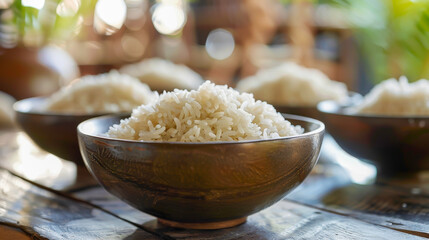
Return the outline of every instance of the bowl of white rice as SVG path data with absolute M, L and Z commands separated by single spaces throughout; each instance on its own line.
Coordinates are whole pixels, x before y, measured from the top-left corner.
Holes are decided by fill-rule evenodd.
M 242 92 L 248 92 L 253 94 L 255 98 L 270 103 L 280 112 L 306 116 L 314 118 L 318 118 L 318 112 L 316 107 L 319 102 L 326 100 L 333 100 L 339 102 L 343 102 L 348 100 L 350 94 L 355 96 L 355 93 L 349 93 L 344 83 L 332 80 L 326 75 L 318 69 L 308 68 L 304 67 L 292 62 L 286 62 L 276 66 L 259 70 L 256 74 L 243 79 L 238 82 L 236 89 Z
M 429 141 L 429 81 L 425 79 L 410 83 L 404 77 L 398 80 L 394 79 L 386 80 L 377 85 L 363 98 L 357 101 L 346 104 L 339 104 L 333 101 L 323 101 L 317 106 L 320 112 L 329 132 L 343 149 L 352 155 L 376 165 L 379 174 L 387 176 L 405 173 L 413 173 L 429 169 L 429 149 L 426 145 Z
M 133 78 L 127 75 L 121 74 L 116 71 L 112 71 L 104 74 L 85 76 L 75 81 L 70 85 L 61 89 L 57 92 L 50 96 L 29 98 L 16 102 L 13 107 L 16 115 L 16 120 L 19 125 L 39 147 L 61 158 L 83 164 L 78 145 L 76 130 L 78 124 L 83 121 L 98 116 L 114 113 L 126 113 L 130 114 L 134 107 L 153 101 L 158 97 L 157 93 L 152 92 L 148 86 Z
M 275 203 L 303 181 L 317 162 L 325 128 L 322 122 L 313 119 L 292 115 L 281 115 L 270 105 L 265 102 L 255 100 L 251 94 L 238 92 L 234 89 L 205 82 L 196 91 L 177 90 L 162 94 L 155 103 L 136 108 L 128 118 L 122 118 L 114 115 L 95 118 L 85 121 L 78 126 L 78 135 L 81 152 L 86 166 L 96 179 L 111 193 L 137 209 L 157 217 L 162 224 L 180 228 L 215 229 L 234 226 L 245 222 L 248 215 L 259 211 Z

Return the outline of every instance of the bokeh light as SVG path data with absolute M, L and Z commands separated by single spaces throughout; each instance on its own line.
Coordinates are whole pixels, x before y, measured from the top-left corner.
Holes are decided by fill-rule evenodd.
M 75 15 L 78 11 L 81 5 L 81 1 L 79 0 L 62 0 L 58 5 L 56 9 L 56 12 L 59 16 L 64 17 L 71 17 Z
M 9 9 L 10 10 L 5 10 L 1 13 L 0 18 L 1 23 L 0 24 L 0 46 L 6 48 L 12 48 L 16 46 L 18 44 L 19 38 L 18 30 L 16 25 L 8 23 L 14 18 L 14 14 L 13 11 Z
M 144 47 L 145 42 L 140 41 L 139 39 L 134 36 L 128 35 L 126 35 L 122 37 L 121 41 L 121 45 L 124 52 L 126 56 L 129 60 L 134 60 L 139 58 L 143 56 L 145 49 L 145 45 Z
M 129 19 L 134 20 L 141 19 L 143 16 L 147 7 L 147 1 L 141 0 L 127 0 L 125 1 L 128 8 L 127 17 Z
M 13 2 L 13 0 L 0 0 L 0 9 L 8 9 Z
M 157 4 L 153 6 L 152 21 L 154 26 L 157 31 L 162 34 L 169 35 L 174 35 L 180 32 L 184 26 L 187 20 L 186 14 L 183 8 L 180 4 L 171 2 L 162 2 Z
M 148 1 L 142 0 L 125 0 L 127 7 L 127 18 L 125 22 L 125 25 L 129 30 L 134 31 L 138 31 L 143 28 L 144 25 L 146 21 L 146 19 L 145 15 L 149 4 Z
M 45 0 L 22 0 L 21 2 L 23 6 L 28 7 L 30 7 L 35 8 L 40 10 L 41 9 L 42 9 L 45 3 Z
M 74 59 L 67 52 L 60 48 L 55 46 L 44 46 L 38 53 L 38 58 L 39 62 L 53 70 L 61 76 L 61 85 L 67 85 L 71 81 L 79 76 L 80 74 L 78 66 Z
M 218 60 L 222 60 L 228 58 L 233 53 L 235 46 L 234 38 L 230 32 L 224 29 L 216 29 L 212 31 L 211 31 L 208 36 L 206 42 L 205 47 L 208 54 L 213 58 Z
M 26 46 L 33 47 L 40 46 L 43 42 L 43 36 L 37 30 L 33 29 L 30 29 L 25 32 L 24 33 L 22 40 L 25 45 Z
M 124 23 L 126 18 L 127 10 L 127 6 L 123 0 L 98 0 L 95 8 L 94 21 L 94 27 L 97 32 L 101 34 L 107 35 L 111 35 L 120 29 Z
M 77 35 L 81 32 L 84 21 L 84 18 L 81 16 L 80 15 L 77 19 L 76 24 L 74 27 L 73 33 L 76 35 Z

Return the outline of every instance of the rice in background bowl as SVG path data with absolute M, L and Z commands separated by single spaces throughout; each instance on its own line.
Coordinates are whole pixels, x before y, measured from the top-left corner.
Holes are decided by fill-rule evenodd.
M 50 112 L 60 113 L 75 114 L 113 113 L 114 112 L 131 112 L 132 109 L 143 104 L 147 104 L 157 98 L 157 94 L 151 91 L 147 85 L 132 77 L 113 70 L 108 73 L 97 75 L 91 75 L 83 77 L 73 84 L 62 89 L 46 99 L 46 103 L 44 109 Z
M 323 73 L 316 69 L 306 68 L 291 62 L 287 62 L 275 67 L 260 70 L 253 76 L 248 77 L 239 81 L 236 88 L 240 91 L 252 93 L 256 99 L 262 100 L 274 105 L 282 106 L 286 105 L 293 106 L 316 106 L 320 101 L 327 100 L 334 100 L 339 102 L 347 100 L 348 95 L 347 88 L 344 83 L 331 80 Z
M 208 80 L 196 90 L 189 91 L 176 89 L 172 92 L 164 92 L 155 103 L 143 105 L 133 110 L 131 117 L 123 120 L 118 124 L 112 126 L 107 133 L 107 137 L 132 140 L 151 141 L 192 142 L 235 141 L 245 140 L 266 139 L 297 135 L 303 133 L 303 129 L 299 126 L 294 126 L 275 110 L 273 106 L 253 98 L 252 94 L 242 93 L 226 86 L 215 85 Z
M 140 62 L 123 66 L 119 71 L 121 72 L 137 78 L 142 82 L 148 84 L 152 89 L 160 91 L 167 90 L 172 90 L 176 88 L 181 89 L 197 89 L 204 81 L 200 75 L 184 65 L 178 64 L 158 58 L 153 58 L 151 59 L 147 59 Z
M 402 77 L 398 80 L 392 78 L 384 81 L 377 85 L 366 95 L 361 103 L 354 107 L 350 107 L 346 112 L 353 114 L 367 114 L 393 116 L 429 116 L 429 81 L 425 79 L 422 79 L 413 83 L 409 83 L 406 77 Z

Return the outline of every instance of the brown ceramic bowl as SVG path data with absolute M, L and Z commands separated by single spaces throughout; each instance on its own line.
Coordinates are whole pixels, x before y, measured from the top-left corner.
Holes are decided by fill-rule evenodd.
M 80 147 L 86 166 L 96 179 L 111 193 L 139 210 L 158 217 L 160 222 L 172 226 L 185 228 L 212 229 L 234 226 L 245 221 L 247 216 L 268 207 L 281 199 L 290 191 L 301 183 L 316 163 L 319 156 L 325 126 L 319 121 L 308 118 L 291 115 L 284 115 L 288 120 L 305 128 L 305 133 L 301 135 L 270 140 L 260 140 L 235 142 L 190 143 L 172 142 L 149 142 L 115 139 L 103 136 L 110 126 L 119 122 L 121 117 L 113 116 L 99 117 L 85 121 L 78 126 L 78 135 Z
M 406 172 L 413 172 L 429 169 L 429 117 L 418 117 L 414 116 L 400 117 L 357 114 L 348 114 L 345 108 L 353 106 L 353 102 L 346 105 L 341 105 L 332 101 L 325 101 L 318 104 L 318 109 L 321 113 L 322 119 L 326 125 L 327 130 L 344 150 L 352 155 L 377 166 L 378 175 L 395 175 Z
M 16 115 L 16 121 L 27 134 L 40 148 L 61 158 L 83 165 L 82 158 L 79 149 L 76 130 L 79 123 L 86 120 L 103 114 L 88 114 L 84 115 L 68 114 L 54 113 L 46 112 L 41 109 L 45 100 L 43 97 L 35 97 L 33 98 L 29 98 L 16 102 L 13 107 Z

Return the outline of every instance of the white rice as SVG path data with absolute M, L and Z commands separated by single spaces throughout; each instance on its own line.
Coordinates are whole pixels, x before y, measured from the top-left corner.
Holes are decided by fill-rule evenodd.
M 147 85 L 132 77 L 113 70 L 108 73 L 98 75 L 84 76 L 76 82 L 71 85 L 66 87 L 55 93 L 47 99 L 45 109 L 51 112 L 79 114 L 103 113 L 124 112 L 131 112 L 132 109 L 142 104 L 146 104 L 157 99 L 157 93 L 152 92 Z
M 261 100 L 266 101 L 271 104 L 278 105 L 303 106 L 316 106 L 320 101 L 327 100 L 335 100 L 340 102 L 347 99 L 347 86 L 343 83 L 331 80 L 324 74 L 320 71 L 316 69 L 306 68 L 291 62 L 288 62 L 272 68 L 262 69 L 257 72 L 256 75 L 248 77 L 239 81 L 236 87 L 238 91 L 253 93 L 255 98 Z
M 164 92 L 155 103 L 140 106 L 134 110 L 130 118 L 121 120 L 120 124 L 111 126 L 107 133 L 108 137 L 133 140 L 150 141 L 204 142 L 221 141 L 235 141 L 261 139 L 269 139 L 300 134 L 304 131 L 300 126 L 294 126 L 288 121 L 283 118 L 281 114 L 276 112 L 273 106 L 261 101 L 256 101 L 251 94 L 239 92 L 226 86 L 215 85 L 208 80 L 196 90 L 189 91 L 176 89 L 172 92 Z
M 159 90 L 172 90 L 176 88 L 181 89 L 196 89 L 204 82 L 202 77 L 200 75 L 184 65 L 175 64 L 169 61 L 157 58 L 152 58 L 137 63 L 124 66 L 120 69 L 120 72 L 124 73 L 137 78 L 142 82 L 148 84 L 152 89 Z
M 429 81 L 425 79 L 422 79 L 413 83 L 409 83 L 406 77 L 402 77 L 398 80 L 392 78 L 384 81 L 375 86 L 364 98 L 361 104 L 356 107 L 348 110 L 349 112 L 356 113 L 368 114 L 402 116 L 429 116 Z

